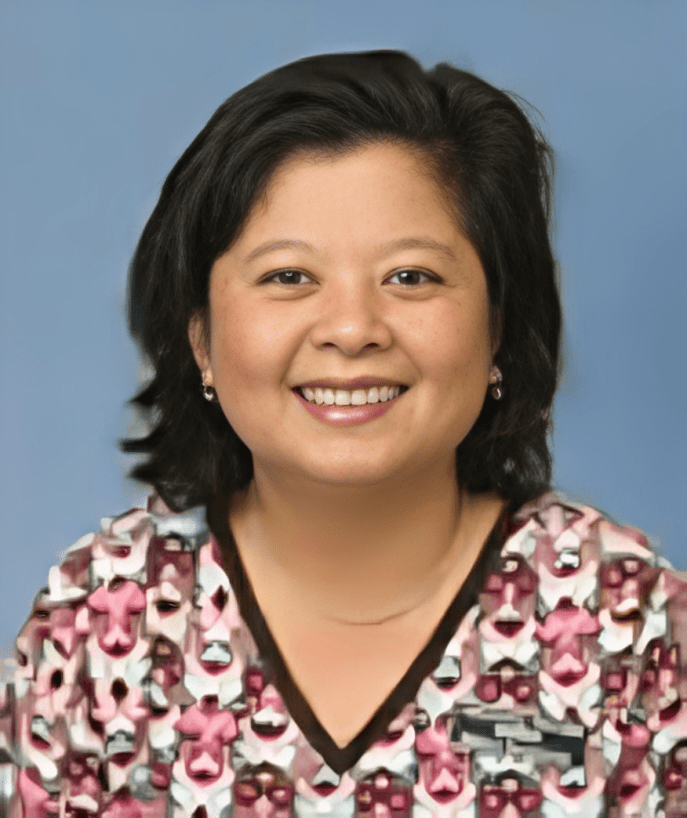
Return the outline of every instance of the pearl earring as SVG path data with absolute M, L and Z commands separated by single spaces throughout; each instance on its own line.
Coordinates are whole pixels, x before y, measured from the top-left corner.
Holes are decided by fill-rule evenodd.
M 202 389 L 204 398 L 209 402 L 217 402 L 218 399 L 216 391 L 213 386 L 206 384 L 205 379 L 205 374 L 202 377 Z
M 502 381 L 503 383 L 503 376 L 499 368 L 493 365 L 490 372 L 489 382 L 492 386 L 491 390 L 491 394 L 494 400 L 500 400 L 503 396 Z

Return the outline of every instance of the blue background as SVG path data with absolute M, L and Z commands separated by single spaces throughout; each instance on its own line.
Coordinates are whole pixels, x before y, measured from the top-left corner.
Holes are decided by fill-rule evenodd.
M 6 651 L 59 552 L 97 525 L 101 515 L 119 513 L 142 499 L 144 491 L 124 478 L 127 465 L 115 442 L 134 428 L 126 402 L 144 375 L 124 325 L 126 267 L 139 233 L 173 162 L 224 98 L 265 71 L 301 56 L 325 51 L 394 48 L 407 49 L 427 65 L 447 59 L 525 97 L 542 112 L 544 129 L 558 154 L 556 239 L 566 315 L 565 371 L 555 416 L 556 485 L 659 538 L 664 554 L 685 568 L 685 381 L 686 245 L 687 3 L 565 0 L 427 0 L 414 2 L 353 0 L 109 0 L 0 0 L 0 330 L 1 334 L 0 457 L 0 648 Z

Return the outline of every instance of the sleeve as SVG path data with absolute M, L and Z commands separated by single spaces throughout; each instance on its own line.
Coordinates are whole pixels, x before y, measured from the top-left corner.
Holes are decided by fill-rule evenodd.
M 49 571 L 48 587 L 38 593 L 29 617 L 16 640 L 16 659 L 0 691 L 0 813 L 15 818 L 46 818 L 51 815 L 114 816 L 164 816 L 164 794 L 151 787 L 149 777 L 144 781 L 136 778 L 137 768 L 149 760 L 148 724 L 152 714 L 144 698 L 145 681 L 150 667 L 149 648 L 143 629 L 146 600 L 146 549 L 152 531 L 144 511 L 136 510 L 113 520 L 105 520 L 103 529 L 97 535 L 87 535 L 68 550 L 62 563 Z
M 65 766 L 70 760 L 70 727 L 83 709 L 86 690 L 84 683 L 84 653 L 90 624 L 88 611 L 89 571 L 93 535 L 87 535 L 68 551 L 62 564 L 50 569 L 48 586 L 37 594 L 29 617 L 18 635 L 14 661 L 8 667 L 2 690 L 2 732 L 0 736 L 4 764 L 1 775 L 3 806 L 12 818 L 32 818 L 59 812 L 59 792 L 68 776 Z
M 646 714 L 646 724 L 651 734 L 651 750 L 657 769 L 660 800 L 665 818 L 684 818 L 687 814 L 687 572 L 680 572 L 664 567 L 661 572 L 655 591 L 654 607 L 665 606 L 665 635 L 651 640 L 644 650 L 642 667 L 643 673 L 639 683 L 640 695 L 640 706 Z
M 601 676 L 604 718 L 601 734 L 601 744 L 609 773 L 606 792 L 609 818 L 623 818 L 630 815 L 645 818 L 685 818 L 687 814 L 687 572 L 676 571 L 655 554 L 641 534 L 603 521 L 602 526 L 602 553 L 599 618 L 602 629 L 599 640 L 604 650 Z

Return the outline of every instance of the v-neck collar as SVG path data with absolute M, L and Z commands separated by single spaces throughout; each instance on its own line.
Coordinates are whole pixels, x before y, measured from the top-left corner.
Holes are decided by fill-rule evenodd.
M 368 749 L 386 734 L 389 726 L 407 704 L 415 701 L 422 682 L 435 670 L 458 626 L 468 611 L 476 604 L 488 574 L 495 569 L 508 526 L 509 512 L 506 506 L 485 541 L 467 577 L 449 605 L 430 638 L 394 688 L 360 732 L 344 747 L 340 748 L 320 722 L 291 676 L 280 650 L 267 625 L 240 557 L 228 520 L 228 498 L 213 500 L 208 506 L 208 523 L 219 544 L 226 572 L 237 599 L 241 617 L 252 635 L 261 656 L 271 669 L 277 689 L 290 715 L 308 742 L 323 758 L 327 765 L 339 775 L 352 768 Z

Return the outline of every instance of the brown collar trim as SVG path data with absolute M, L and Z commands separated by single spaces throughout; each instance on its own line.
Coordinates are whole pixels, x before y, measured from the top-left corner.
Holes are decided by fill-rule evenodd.
M 276 686 L 290 714 L 310 744 L 337 774 L 342 774 L 353 767 L 365 752 L 386 734 L 389 725 L 409 702 L 413 702 L 423 681 L 438 665 L 448 644 L 466 613 L 477 603 L 479 594 L 489 573 L 494 569 L 508 525 L 509 514 L 506 508 L 487 538 L 468 576 L 444 614 L 430 639 L 389 695 L 362 730 L 343 748 L 339 747 L 321 724 L 291 677 L 285 662 L 263 616 L 240 558 L 228 521 L 228 498 L 214 500 L 208 507 L 208 523 L 219 543 L 226 571 L 237 599 L 241 616 L 249 629 L 262 656 L 273 673 Z

